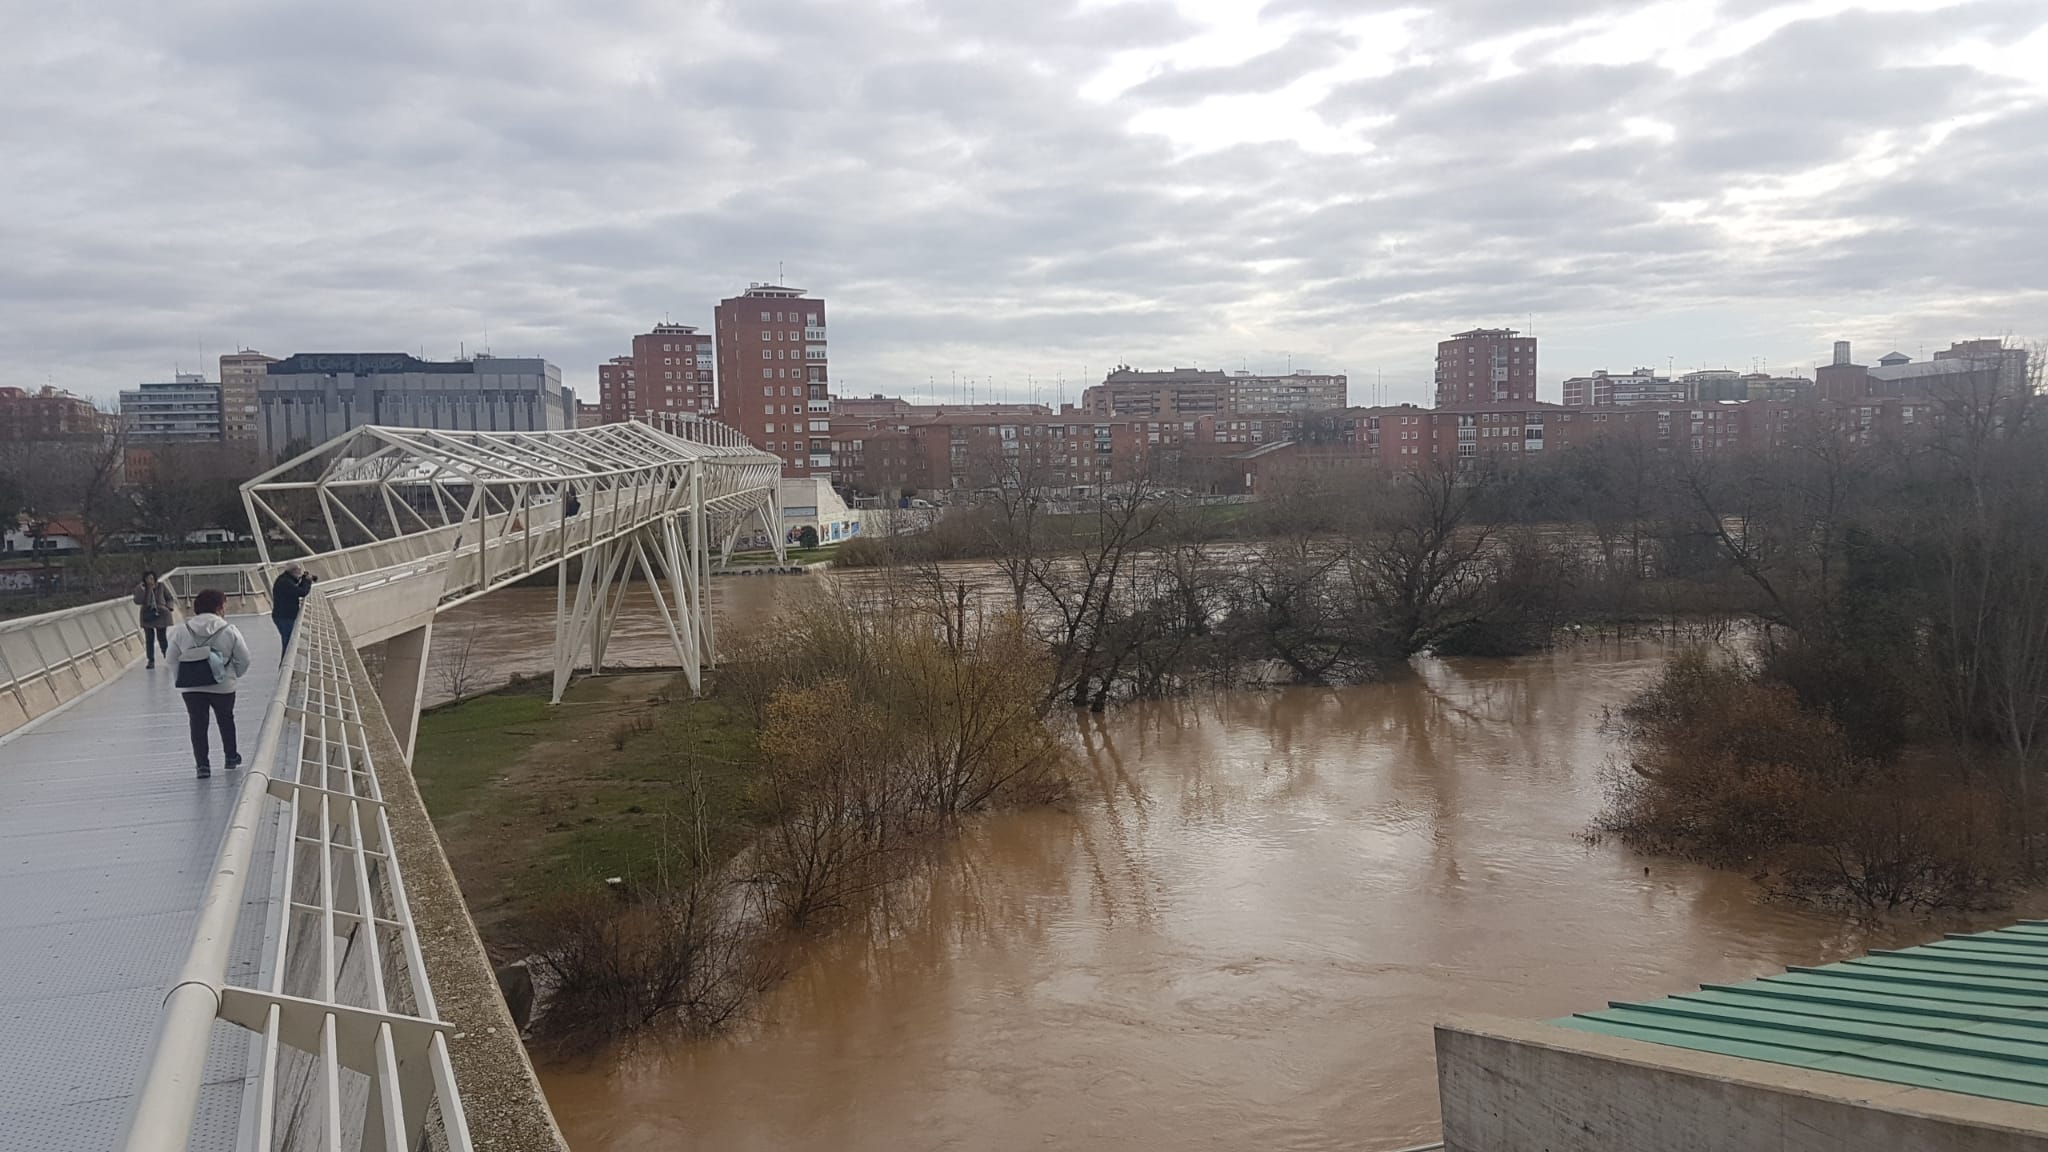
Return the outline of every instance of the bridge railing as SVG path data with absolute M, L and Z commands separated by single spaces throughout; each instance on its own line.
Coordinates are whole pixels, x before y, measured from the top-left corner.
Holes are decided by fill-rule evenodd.
M 81 696 L 121 673 L 146 653 L 137 608 L 131 597 L 123 596 L 93 603 L 0 622 L 0 737 Z M 260 565 L 184 566 L 165 573 L 162 579 L 188 614 L 193 595 L 204 588 L 218 588 L 228 595 L 228 614 L 268 612 L 270 601 Z
M 226 615 L 268 613 L 271 605 L 265 569 L 259 564 L 182 566 L 165 573 L 162 579 L 185 610 L 189 612 L 193 597 L 200 591 L 211 588 L 222 591 L 227 597 Z
M 440 1023 L 376 771 L 373 734 L 365 723 L 347 639 L 323 591 L 307 599 L 285 659 L 287 670 L 271 700 L 201 909 L 193 946 L 170 994 L 124 1147 L 129 1152 L 187 1152 L 216 1018 L 256 1033 L 243 1146 L 322 1150 L 443 1148 L 471 1152 L 472 1146 L 449 1055 L 447 1025 Z M 270 902 L 261 987 L 229 985 L 226 974 L 258 839 L 277 835 L 276 873 L 261 878 L 283 896 Z
M 128 597 L 121 598 L 0 622 L 0 734 L 5 734 L 95 688 L 123 671 L 144 653 L 137 608 Z

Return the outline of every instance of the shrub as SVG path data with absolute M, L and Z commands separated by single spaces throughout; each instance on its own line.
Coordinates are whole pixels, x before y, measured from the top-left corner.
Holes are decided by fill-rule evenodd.
M 768 954 L 709 881 L 694 881 L 638 897 L 588 890 L 564 894 L 548 902 L 530 923 L 528 942 L 547 993 L 532 1029 L 549 1045 L 571 1052 L 594 1048 L 645 1027 L 668 1024 L 695 1035 L 711 1032 L 732 1020 L 775 976 Z
M 1990 902 L 2014 880 L 2016 851 L 1992 787 L 1974 774 L 1944 763 L 1883 764 L 1859 757 L 1842 726 L 1826 713 L 1803 706 L 1795 690 L 1734 663 L 1714 663 L 1696 650 L 1672 660 L 1660 678 L 1625 708 L 1618 723 L 1630 760 L 1616 780 L 1602 825 L 1636 847 L 1724 865 L 1754 865 L 1772 872 L 1772 888 L 1794 898 L 1881 911 L 1979 906 Z
M 1659 680 L 1625 707 L 1617 723 L 1629 760 L 1616 782 L 1605 824 L 1635 847 L 1726 865 L 1749 864 L 1798 840 L 1811 789 L 1853 777 L 1859 770 L 1837 728 L 1824 717 L 1802 710 L 1790 688 L 1760 681 L 1739 664 L 1713 664 L 1697 649 L 1671 660 Z

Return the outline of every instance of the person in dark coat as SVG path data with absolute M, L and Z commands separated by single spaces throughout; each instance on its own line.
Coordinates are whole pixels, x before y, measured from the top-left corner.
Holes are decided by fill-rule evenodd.
M 145 633 L 146 668 L 155 669 L 158 652 L 168 652 L 167 628 L 172 624 L 175 602 L 171 590 L 160 582 L 155 571 L 146 571 L 132 598 L 139 608 L 139 623 Z
M 280 634 L 282 650 L 288 650 L 293 631 L 298 621 L 303 601 L 310 592 L 315 578 L 296 562 L 287 564 L 274 582 L 272 589 L 272 619 Z

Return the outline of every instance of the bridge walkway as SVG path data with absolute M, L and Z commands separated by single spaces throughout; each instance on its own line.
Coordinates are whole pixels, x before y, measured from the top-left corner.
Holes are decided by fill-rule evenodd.
M 192 945 L 194 924 L 240 785 L 239 774 L 224 771 L 215 732 L 212 778 L 200 781 L 193 774 L 185 714 L 167 666 L 146 670 L 140 660 L 98 689 L 0 739 L 0 1135 L 0 1146 L 56 1152 L 117 1148 L 152 1048 L 167 993 Z M 241 1125 L 252 1032 L 216 1020 L 193 1143 L 195 1148 L 233 1148 Z M 238 740 L 243 756 L 252 757 L 279 674 L 280 640 L 266 616 L 232 616 L 251 647 L 252 667 L 237 691 Z M 267 926 L 276 828 L 274 812 L 258 834 L 250 887 L 238 925 L 229 979 L 255 985 Z

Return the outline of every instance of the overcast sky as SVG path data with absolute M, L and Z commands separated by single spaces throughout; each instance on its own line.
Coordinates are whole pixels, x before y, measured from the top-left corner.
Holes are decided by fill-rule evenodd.
M 827 299 L 836 392 L 951 393 L 954 372 L 1010 397 L 1067 395 L 1114 364 L 1349 371 L 1353 398 L 1426 401 L 1434 341 L 1475 324 L 1535 328 L 1546 399 L 1564 376 L 1642 365 L 1808 371 L 1842 337 L 1867 361 L 1895 347 L 1917 357 L 1962 336 L 2048 334 L 2048 6 L 2041 1 L 1471 0 L 1406 5 L 1367 0 L 376 0 L 113 0 L 0 4 L 0 384 L 54 384 L 94 395 L 214 362 L 239 343 L 269 352 L 476 349 L 547 356 L 591 400 L 597 364 L 662 317 L 708 327 L 715 300 L 776 274 Z

